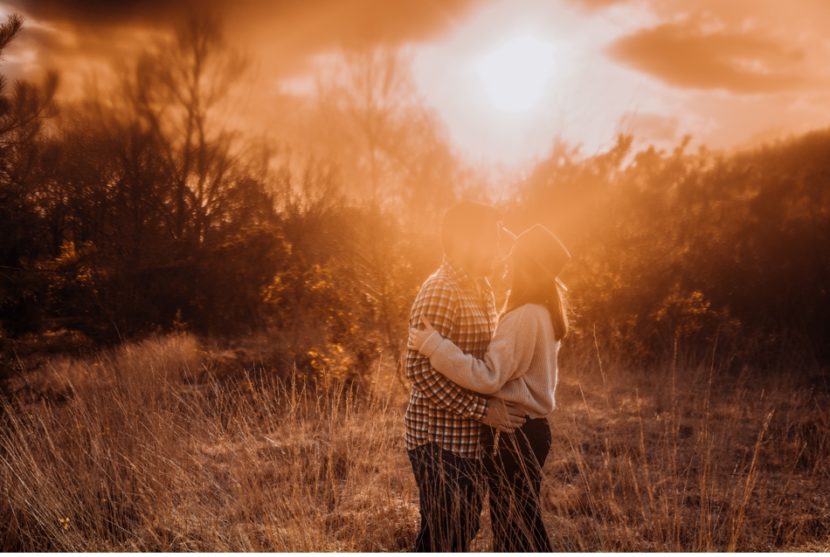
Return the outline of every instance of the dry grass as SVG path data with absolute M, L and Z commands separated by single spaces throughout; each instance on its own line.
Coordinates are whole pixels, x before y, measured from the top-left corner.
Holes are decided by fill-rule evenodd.
M 745 374 L 735 378 L 722 377 L 714 366 L 669 365 L 668 373 L 657 375 L 611 369 L 597 381 L 573 376 L 562 385 L 560 408 L 553 416 L 554 454 L 547 466 L 546 503 L 556 550 L 652 551 L 758 551 L 810 549 L 827 550 L 830 527 L 830 423 L 826 412 L 827 396 L 782 375 L 761 380 Z M 571 367 L 575 370 L 591 368 L 587 362 Z
M 176 335 L 129 345 L 89 360 L 53 359 L 39 371 L 28 373 L 20 398 L 6 405 L 5 426 L 0 434 L 0 484 L 6 497 L 0 503 L 3 550 L 260 551 L 407 550 L 414 539 L 418 518 L 416 491 L 402 442 L 402 415 L 407 393 L 388 366 L 380 365 L 359 396 L 345 386 L 311 389 L 280 381 L 265 369 L 234 372 L 234 353 L 205 350 L 192 336 Z M 826 395 L 785 375 L 756 382 L 750 373 L 727 379 L 714 366 L 671 365 L 660 376 L 623 370 L 607 363 L 599 374 L 590 353 L 582 360 L 571 356 L 562 372 L 557 410 L 551 418 L 555 445 L 545 467 L 542 502 L 554 550 L 830 550 L 830 442 Z M 486 517 L 473 549 L 487 550 L 489 534 Z

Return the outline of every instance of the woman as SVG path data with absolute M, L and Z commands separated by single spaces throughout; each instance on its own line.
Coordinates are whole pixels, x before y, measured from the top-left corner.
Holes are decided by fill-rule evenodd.
M 488 479 L 494 551 L 552 551 L 541 515 L 539 500 L 542 467 L 551 447 L 551 433 L 546 416 L 555 408 L 555 389 L 558 381 L 557 358 L 561 340 L 567 333 L 568 325 L 562 291 L 564 287 L 557 276 L 571 255 L 555 235 L 541 225 L 535 225 L 517 237 L 509 259 L 511 288 L 492 340 L 483 361 L 464 353 L 455 344 L 444 338 L 425 320 L 425 330 L 410 330 L 410 344 L 430 359 L 436 370 L 463 387 L 521 405 L 527 413 L 526 423 L 513 432 L 498 432 L 488 426 L 482 426 L 482 441 L 486 455 L 484 461 Z

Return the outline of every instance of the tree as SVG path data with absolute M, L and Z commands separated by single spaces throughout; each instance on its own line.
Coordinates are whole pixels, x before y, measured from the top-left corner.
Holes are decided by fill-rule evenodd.
M 9 93 L 6 79 L 0 75 L 0 326 L 18 333 L 35 327 L 40 319 L 44 292 L 44 278 L 29 264 L 55 247 L 49 244 L 49 226 L 42 207 L 46 201 L 42 195 L 44 159 L 50 155 L 43 139 L 44 122 L 54 114 L 55 106 L 53 101 L 58 82 L 55 74 L 49 74 L 41 88 L 18 81 Z M 22 29 L 23 19 L 12 13 L 0 27 L 0 54 Z
M 54 292 L 55 313 L 82 318 L 87 330 L 97 336 L 120 335 L 185 321 L 197 330 L 223 332 L 251 326 L 258 320 L 262 287 L 271 281 L 284 250 L 273 198 L 266 188 L 267 164 L 261 150 L 248 148 L 239 135 L 224 127 L 218 111 L 241 74 L 240 58 L 226 48 L 217 21 L 207 16 L 192 16 L 179 26 L 174 35 L 144 52 L 109 97 L 89 98 L 72 109 L 72 115 L 62 122 L 64 157 L 55 178 L 71 193 L 71 224 L 64 233 L 75 255 L 56 262 L 69 278 Z

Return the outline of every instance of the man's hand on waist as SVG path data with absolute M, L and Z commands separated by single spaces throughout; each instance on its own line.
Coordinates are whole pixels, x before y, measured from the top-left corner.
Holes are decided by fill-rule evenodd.
M 481 421 L 485 424 L 504 432 L 512 432 L 517 428 L 524 424 L 526 411 L 518 405 L 495 398 L 491 398 L 487 400 L 487 408 L 484 416 Z

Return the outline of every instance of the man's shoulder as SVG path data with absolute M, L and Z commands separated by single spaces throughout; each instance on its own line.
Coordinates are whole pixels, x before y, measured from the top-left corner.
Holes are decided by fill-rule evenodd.
M 454 295 L 457 291 L 458 287 L 454 278 L 442 267 L 441 266 L 426 278 L 422 284 L 419 292 L 419 296 L 442 294 L 443 295 Z

